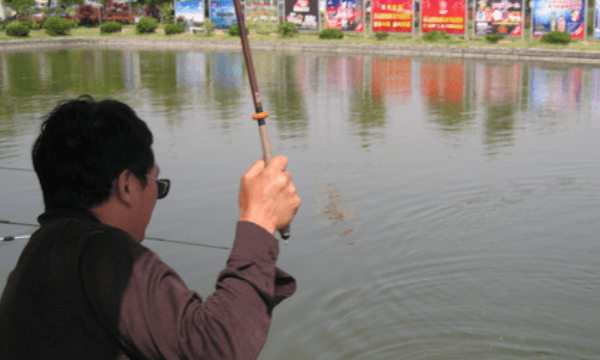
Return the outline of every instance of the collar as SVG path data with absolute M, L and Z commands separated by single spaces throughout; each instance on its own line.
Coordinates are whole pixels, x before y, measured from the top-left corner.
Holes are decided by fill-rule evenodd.
M 100 222 L 91 211 L 86 209 L 68 208 L 58 209 L 49 210 L 41 214 L 37 219 L 40 225 L 44 225 L 52 221 L 63 219 L 71 218 L 78 219 L 84 219 L 91 220 L 96 222 Z

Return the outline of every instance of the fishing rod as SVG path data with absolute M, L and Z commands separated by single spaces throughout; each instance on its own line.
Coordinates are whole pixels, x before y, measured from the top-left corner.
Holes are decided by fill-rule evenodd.
M 155 237 L 145 237 L 144 240 L 148 240 L 164 242 L 186 245 L 196 246 L 208 248 L 228 250 L 232 249 L 229 247 L 215 245 L 211 245 L 170 239 Z M 0 238 L 0 242 L 8 242 L 16 240 L 20 240 L 29 239 L 31 235 L 19 235 L 17 236 L 8 236 Z M 35 227 L 39 227 L 39 225 L 29 223 L 17 222 L 13 222 L 6 220 L 0 220 L 0 223 L 4 224 L 22 226 Z
M 266 120 L 269 114 L 263 110 L 255 74 L 252 58 L 245 27 L 244 13 L 243 13 L 240 0 L 233 0 L 236 12 L 238 26 L 239 26 L 241 42 L 247 68 L 252 95 L 255 108 L 255 113 L 252 117 L 258 124 L 264 160 L 267 166 L 271 161 L 273 156 L 266 124 Z M 288 225 L 283 229 L 279 230 L 282 239 L 287 240 L 290 236 L 290 226 Z

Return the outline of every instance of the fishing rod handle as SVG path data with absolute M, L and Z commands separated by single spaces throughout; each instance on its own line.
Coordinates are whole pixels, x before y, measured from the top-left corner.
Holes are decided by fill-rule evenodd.
M 258 119 L 260 138 L 263 151 L 263 156 L 266 167 L 271 161 L 273 156 L 272 154 L 272 150 L 269 139 L 267 127 L 265 122 L 263 117 L 263 119 Z M 288 240 L 291 234 L 290 231 L 290 225 L 288 225 L 279 231 L 280 235 L 283 240 Z

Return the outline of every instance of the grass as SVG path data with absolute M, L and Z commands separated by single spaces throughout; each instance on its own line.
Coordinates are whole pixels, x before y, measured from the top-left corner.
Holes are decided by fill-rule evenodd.
M 525 41 L 521 41 L 521 37 L 508 37 L 497 43 L 490 43 L 482 36 L 473 39 L 471 26 L 469 26 L 467 41 L 463 36 L 452 35 L 449 40 L 443 40 L 435 42 L 428 42 L 410 34 L 396 34 L 392 33 L 383 41 L 376 39 L 375 35 L 369 32 L 366 34 L 346 32 L 341 40 L 319 40 L 317 32 L 302 32 L 293 38 L 284 38 L 277 32 L 278 24 L 251 24 L 247 29 L 250 41 L 267 41 L 339 44 L 375 44 L 379 45 L 394 44 L 467 47 L 492 47 L 514 49 L 534 48 L 545 49 L 554 49 L 587 50 L 600 51 L 600 39 L 594 40 L 592 35 L 588 35 L 586 41 L 573 41 L 567 45 L 546 44 L 537 39 L 530 40 L 530 32 L 526 28 L 525 35 Z M 155 33 L 151 34 L 136 34 L 134 25 L 124 25 L 122 32 L 109 34 L 100 34 L 99 27 L 90 28 L 82 27 L 71 29 L 71 34 L 66 37 L 130 38 L 151 39 L 170 39 L 232 41 L 239 41 L 239 37 L 230 36 L 227 31 L 217 30 L 208 35 L 203 32 L 199 32 L 194 34 L 188 33 L 167 36 L 164 32 L 164 25 L 160 24 Z M 40 30 L 32 30 L 27 38 L 13 38 L 6 35 L 4 31 L 0 32 L 0 41 L 22 40 L 37 40 L 53 38 L 42 29 Z

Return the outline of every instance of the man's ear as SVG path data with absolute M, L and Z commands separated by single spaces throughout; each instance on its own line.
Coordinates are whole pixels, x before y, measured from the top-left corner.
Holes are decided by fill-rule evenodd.
M 130 171 L 126 169 L 120 173 L 118 177 L 115 182 L 115 187 L 117 199 L 121 202 L 127 206 L 131 206 L 132 196 L 132 191 L 135 185 L 132 182 L 135 175 Z

